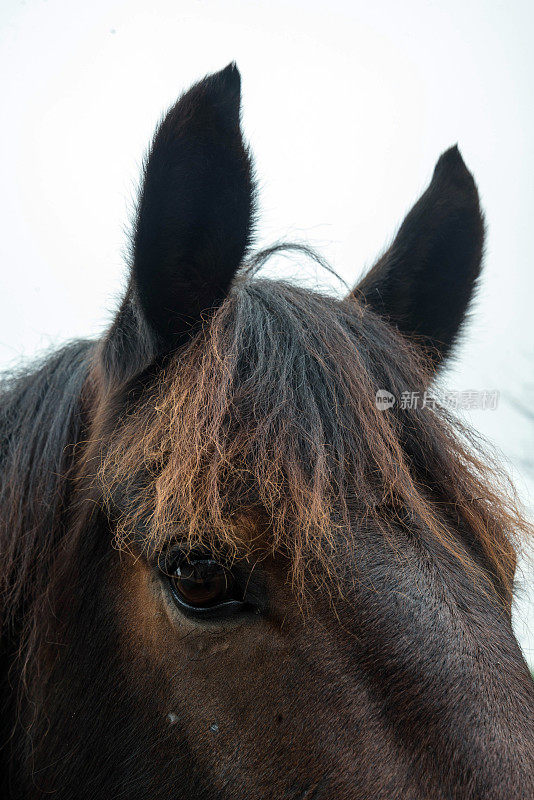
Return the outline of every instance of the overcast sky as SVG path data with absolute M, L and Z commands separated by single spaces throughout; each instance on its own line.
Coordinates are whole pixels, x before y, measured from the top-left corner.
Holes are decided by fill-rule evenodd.
M 0 369 L 74 337 L 98 335 L 109 321 L 124 283 L 124 252 L 141 159 L 156 122 L 181 91 L 203 75 L 236 60 L 243 78 L 243 125 L 255 154 L 260 190 L 259 246 L 282 238 L 310 242 L 328 258 L 341 277 L 351 285 L 387 243 L 429 179 L 439 154 L 456 141 L 478 182 L 488 227 L 485 275 L 464 343 L 443 382 L 449 390 L 499 390 L 498 410 L 473 412 L 469 419 L 498 448 L 532 514 L 534 499 L 534 337 L 532 332 L 534 173 L 533 59 L 531 43 L 534 15 L 532 2 L 461 0 L 360 2 L 356 0 L 271 0 L 267 2 L 210 0 L 132 1 L 3 0 L 0 10 L 0 86 L 3 122 L 0 131 L 0 211 L 2 221 L 0 287 Z M 528 658 L 534 664 L 534 595 L 532 574 L 523 568 L 514 624 Z M 278 261 L 270 271 L 342 290 L 335 280 L 304 265 Z

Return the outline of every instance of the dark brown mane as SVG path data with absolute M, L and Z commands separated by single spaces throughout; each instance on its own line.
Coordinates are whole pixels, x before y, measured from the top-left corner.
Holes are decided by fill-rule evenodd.
M 386 534 L 399 527 L 424 542 L 429 535 L 463 561 L 466 545 L 495 577 L 499 593 L 509 601 L 515 556 L 510 535 L 522 527 L 521 518 L 496 487 L 472 437 L 442 409 L 376 409 L 375 391 L 385 388 L 399 398 L 403 390 L 425 392 L 431 375 L 420 353 L 372 312 L 353 300 L 340 301 L 281 282 L 242 278 L 205 328 L 186 351 L 173 358 L 142 401 L 118 427 L 98 474 L 106 499 L 120 513 L 116 539 L 121 547 L 141 531 L 150 548 L 176 537 L 230 556 L 265 547 L 265 538 L 244 540 L 243 526 L 236 523 L 236 511 L 260 510 L 267 527 L 267 548 L 290 557 L 294 582 L 302 590 L 312 563 L 325 575 L 335 571 L 336 538 L 350 536 L 351 526 L 371 521 Z
M 82 391 L 89 370 L 89 354 L 93 347 L 92 342 L 74 342 L 29 368 L 4 377 L 0 385 L 0 543 L 0 627 L 21 623 L 21 617 L 33 599 L 45 590 L 48 579 L 49 561 L 62 536 L 62 517 L 67 501 L 69 471 L 73 462 L 74 450 L 80 436 L 82 421 L 80 408 Z

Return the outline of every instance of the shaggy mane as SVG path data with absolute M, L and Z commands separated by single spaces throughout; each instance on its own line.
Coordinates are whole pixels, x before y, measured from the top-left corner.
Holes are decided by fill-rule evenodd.
M 69 476 L 73 464 L 75 447 L 81 435 L 82 424 L 81 405 L 82 389 L 87 377 L 93 343 L 79 340 L 70 344 L 30 368 L 2 377 L 0 381 L 0 551 L 0 631 L 21 624 L 21 620 L 35 598 L 44 592 L 49 582 L 49 568 L 55 549 L 64 533 L 63 516 L 68 504 Z
M 282 553 L 290 559 L 293 584 L 304 592 L 312 571 L 322 577 L 336 571 L 336 542 L 351 540 L 356 524 L 371 523 L 387 535 L 400 528 L 413 538 L 415 530 L 439 543 L 470 569 L 465 542 L 492 576 L 503 599 L 510 599 L 516 555 L 508 533 L 525 527 L 514 505 L 498 489 L 487 460 L 477 455 L 476 442 L 443 408 L 377 410 L 375 392 L 385 388 L 399 398 L 403 390 L 424 392 L 430 384 L 430 374 L 416 347 L 409 344 L 376 315 L 353 300 L 341 301 L 284 283 L 243 276 L 189 347 L 171 360 L 143 395 L 144 399 L 124 416 L 105 448 L 97 477 L 107 503 L 117 517 L 116 538 L 120 548 L 141 534 L 148 549 L 156 550 L 173 538 L 233 558 L 261 551 Z M 256 526 L 243 526 L 241 519 L 249 513 L 262 520 L 261 534 Z

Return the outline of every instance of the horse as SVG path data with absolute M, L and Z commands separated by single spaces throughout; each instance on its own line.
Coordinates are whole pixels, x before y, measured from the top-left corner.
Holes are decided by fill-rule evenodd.
M 253 161 L 240 129 L 241 86 L 238 68 L 232 64 L 191 87 L 168 112 L 155 133 L 144 166 L 131 245 L 129 281 L 114 320 L 101 339 L 71 343 L 40 362 L 3 378 L 0 403 L 1 753 L 3 798 L 231 800 L 528 800 L 534 796 L 534 685 L 510 623 L 517 546 L 529 534 L 527 524 L 498 466 L 444 403 L 401 403 L 403 391 L 429 397 L 440 370 L 453 353 L 481 272 L 485 227 L 476 185 L 456 146 L 441 155 L 430 183 L 377 263 L 343 299 L 257 274 L 270 252 L 252 254 L 256 201 Z

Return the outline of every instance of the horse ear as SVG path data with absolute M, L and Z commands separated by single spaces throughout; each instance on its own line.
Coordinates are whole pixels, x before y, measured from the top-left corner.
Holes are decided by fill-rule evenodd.
M 358 299 L 394 324 L 401 333 L 419 342 L 435 367 L 447 356 L 460 331 L 481 270 L 484 239 L 484 225 L 476 185 L 456 146 L 444 153 L 437 162 L 430 185 L 406 217 L 391 246 L 357 286 L 354 293 Z
M 202 80 L 183 95 L 165 117 L 156 132 L 145 165 L 132 243 L 132 270 L 127 294 L 107 340 L 106 359 L 120 371 L 130 372 L 121 361 L 133 357 L 136 346 L 156 354 L 177 348 L 186 342 L 199 325 L 204 314 L 222 302 L 243 259 L 251 237 L 254 192 L 251 160 L 243 140 L 240 127 L 240 74 L 235 64 L 230 64 L 225 69 Z M 133 330 L 141 331 L 144 344 L 132 342 Z

